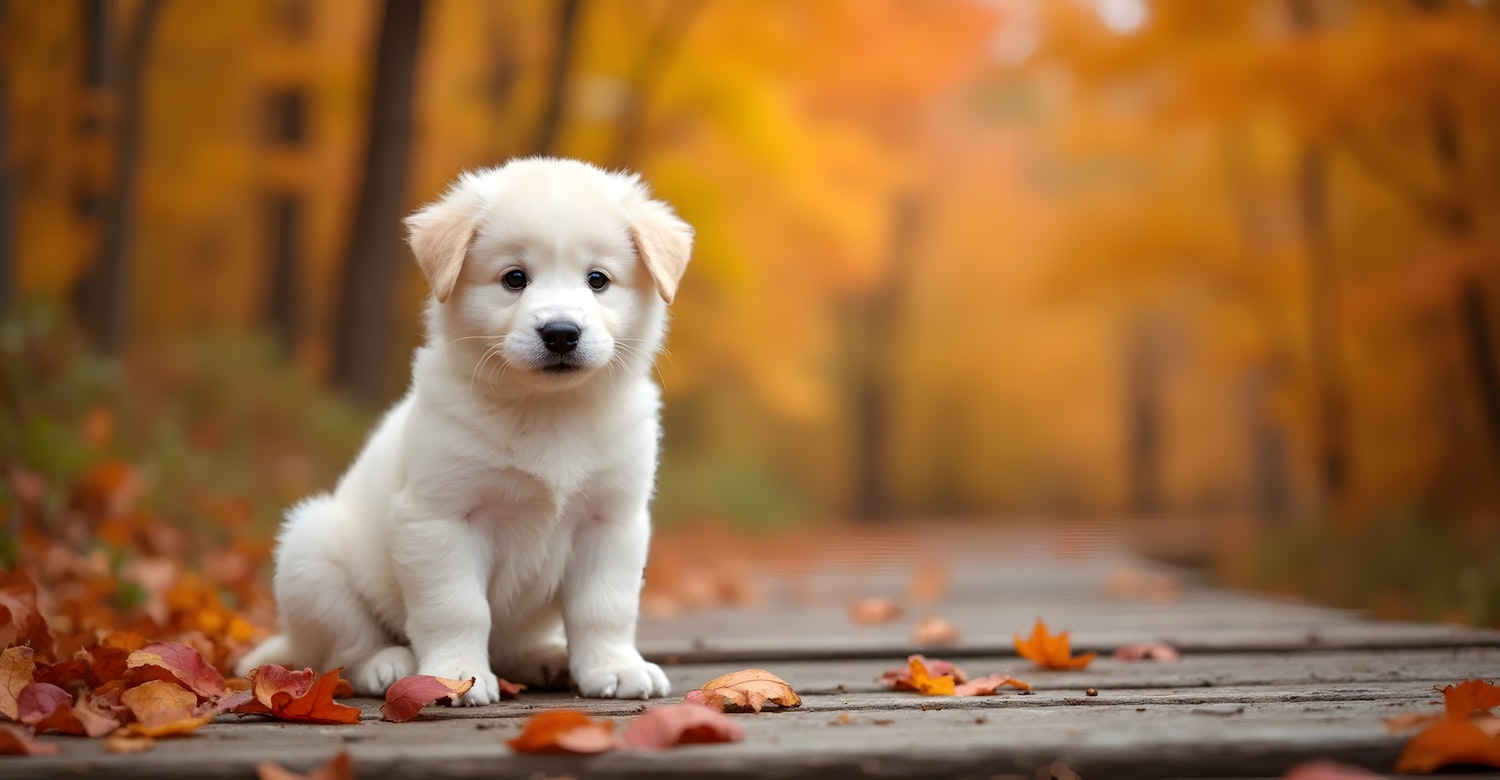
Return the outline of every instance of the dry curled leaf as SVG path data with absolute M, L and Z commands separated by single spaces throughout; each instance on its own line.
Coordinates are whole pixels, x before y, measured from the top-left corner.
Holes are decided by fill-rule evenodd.
M 60 748 L 55 744 L 43 743 L 33 739 L 31 735 L 19 727 L 9 724 L 0 724 L 0 755 L 48 755 L 57 753 Z
M 18 701 L 19 694 L 33 681 L 35 669 L 34 652 L 30 647 L 11 647 L 5 649 L 0 656 L 0 715 L 15 722 L 20 719 Z
M 776 704 L 782 707 L 795 707 L 801 704 L 800 698 L 793 688 L 779 677 L 763 669 L 748 669 L 717 677 L 697 690 L 688 692 L 684 699 L 684 703 L 705 705 L 721 711 L 738 711 L 749 710 L 758 713 L 767 702 Z
M 741 740 L 744 736 L 738 725 L 721 713 L 710 708 L 692 704 L 676 704 L 654 707 L 630 721 L 622 736 L 622 743 L 627 747 L 636 748 L 663 749 L 682 744 L 732 742 Z
M 231 711 L 240 714 L 264 714 L 281 720 L 330 724 L 353 724 L 359 721 L 360 709 L 334 702 L 334 692 L 338 686 L 340 669 L 335 669 L 320 676 L 310 668 L 299 671 L 293 671 L 281 666 L 268 664 L 251 670 L 248 677 L 253 697 L 233 707 Z M 228 699 L 240 700 L 243 696 L 233 693 Z
M 911 637 L 914 644 L 927 646 L 956 644 L 959 640 L 959 634 L 955 626 L 949 621 L 943 618 L 934 616 L 924 617 L 914 628 Z
M 962 697 L 967 696 L 984 696 L 997 694 L 1001 687 L 1007 686 L 1023 691 L 1028 691 L 1032 689 L 1028 683 L 1005 674 L 993 674 L 955 686 L 954 695 Z
M 1177 650 L 1172 646 L 1162 642 L 1147 642 L 1125 645 L 1115 650 L 1113 657 L 1117 660 L 1127 661 L 1144 660 L 1153 660 L 1165 663 L 1174 663 L 1181 659 Z
M 352 757 L 345 751 L 336 755 L 326 764 L 306 774 L 293 772 L 273 762 L 260 762 L 256 768 L 258 780 L 351 780 L 353 776 Z
M 1038 618 L 1030 637 L 1024 640 L 1017 633 L 1014 637 L 1015 646 L 1019 655 L 1046 669 L 1067 670 L 1083 669 L 1096 657 L 1097 653 L 1089 652 L 1075 657 L 1071 655 L 1068 637 L 1070 632 L 1066 631 L 1054 636 L 1050 634 L 1044 622 Z
M 152 680 L 124 691 L 121 695 L 121 699 L 135 715 L 136 721 L 124 727 L 129 733 L 155 738 L 191 733 L 214 719 L 214 712 L 201 713 L 198 709 L 198 699 L 196 694 L 174 683 L 158 680 Z
M 901 609 L 892 599 L 881 597 L 861 599 L 850 604 L 848 611 L 850 621 L 857 625 L 874 625 L 892 622 L 901 616 Z
M 405 722 L 414 718 L 423 707 L 439 701 L 450 702 L 465 694 L 476 682 L 475 677 L 462 681 L 425 675 L 410 675 L 399 680 L 388 688 L 381 710 L 384 719 L 393 722 Z
M 541 713 L 529 719 L 524 725 L 521 733 L 506 743 L 516 752 L 529 754 L 544 753 L 561 753 L 592 754 L 605 752 L 614 748 L 613 723 L 608 721 L 597 721 L 588 717 L 585 713 L 573 710 L 556 710 Z
M 106 708 L 92 706 L 87 694 L 81 694 L 77 703 L 67 691 L 47 683 L 33 683 L 23 690 L 19 698 L 20 720 L 36 732 L 55 731 L 66 734 L 98 738 L 113 731 L 121 725 Z
M 128 654 L 127 663 L 133 682 L 154 679 L 175 682 L 197 694 L 201 702 L 223 694 L 226 686 L 221 673 L 204 659 L 197 649 L 176 642 L 154 642 Z

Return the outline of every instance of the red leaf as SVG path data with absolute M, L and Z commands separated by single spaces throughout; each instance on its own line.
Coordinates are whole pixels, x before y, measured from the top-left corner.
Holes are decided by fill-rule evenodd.
M 613 722 L 592 720 L 584 713 L 573 710 L 555 710 L 537 714 L 526 722 L 521 733 L 506 743 L 516 752 L 529 754 L 542 753 L 563 753 L 592 754 L 606 752 L 614 747 Z
M 318 677 L 311 668 L 296 672 L 277 665 L 265 665 L 252 670 L 249 679 L 254 699 L 234 707 L 233 711 L 240 714 L 266 714 L 281 720 L 331 724 L 353 724 L 359 721 L 360 709 L 334 702 L 334 693 L 340 683 L 339 668 Z
M 956 686 L 955 696 L 976 696 L 995 695 L 1001 686 L 1009 686 L 1024 691 L 1031 691 L 1031 686 L 1023 681 L 1013 678 L 1007 674 L 994 674 Z
M 1165 663 L 1175 663 L 1181 658 L 1178 652 L 1174 647 L 1162 642 L 1147 642 L 1122 646 L 1114 652 L 1113 657 L 1118 660 L 1128 661 L 1145 660 L 1153 660 Z
M 414 718 L 423 707 L 441 700 L 452 701 L 467 692 L 475 683 L 475 678 L 463 681 L 424 675 L 410 675 L 399 680 L 388 688 L 381 710 L 384 719 L 393 722 L 405 722 Z
M 710 708 L 691 704 L 675 704 L 651 708 L 628 724 L 622 736 L 624 746 L 636 748 L 665 749 L 679 744 L 733 742 L 744 738 L 741 729 L 730 718 Z
M 54 643 L 46 621 L 38 609 L 36 587 L 30 578 L 23 572 L 0 571 L 0 645 L 25 645 L 36 651 L 39 660 L 50 661 L 54 656 Z
M 0 724 L 0 755 L 49 755 L 59 752 L 59 747 L 54 744 L 37 742 L 25 731 L 15 726 L 7 724 Z
M 223 694 L 225 690 L 224 679 L 218 670 L 208 663 L 196 649 L 176 642 L 156 642 L 129 654 L 127 661 L 128 669 L 140 671 L 131 678 L 144 680 L 159 679 L 178 683 L 197 694 L 204 701 Z
M 32 727 L 35 732 L 56 731 L 66 734 L 99 737 L 109 733 L 119 727 L 120 723 L 106 710 L 94 707 L 81 695 L 76 705 L 72 696 L 62 689 L 48 683 L 34 683 L 23 690 L 19 700 L 22 722 Z

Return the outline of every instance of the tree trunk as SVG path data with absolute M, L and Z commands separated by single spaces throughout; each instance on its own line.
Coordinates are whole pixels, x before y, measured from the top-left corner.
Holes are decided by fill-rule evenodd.
M 1126 400 L 1127 442 L 1126 463 L 1131 511 L 1139 516 L 1159 513 L 1162 507 L 1161 484 L 1161 386 L 1160 377 L 1162 372 L 1161 341 L 1157 325 L 1144 318 L 1131 324 L 1127 332 L 1126 356 Z
M 15 253 L 16 249 L 14 179 L 10 161 L 9 135 L 10 117 L 9 112 L 8 73 L 0 72 L 0 319 L 4 319 L 11 309 L 15 295 L 16 272 Z M 7 8 L 7 0 L 0 0 L 0 25 L 4 24 Z
M 628 168 L 635 166 L 640 151 L 645 130 L 647 110 L 685 34 L 704 5 L 703 0 L 680 0 L 669 4 L 642 51 L 642 55 L 634 65 L 628 83 L 634 88 L 617 123 L 618 128 L 610 159 L 615 165 Z
M 108 180 L 109 190 L 97 206 L 84 195 L 84 213 L 101 212 L 101 231 L 95 263 L 78 283 L 77 298 L 83 323 L 103 351 L 117 355 L 125 342 L 129 301 L 128 261 L 132 234 L 144 95 L 143 80 L 145 63 L 161 5 L 160 0 L 144 0 L 133 21 L 116 68 L 109 52 L 108 3 L 103 0 L 89 2 L 85 16 L 89 41 L 85 71 L 88 86 L 95 88 L 108 84 L 118 96 L 119 111 L 114 140 L 113 168 Z
M 550 88 L 533 147 L 536 154 L 550 155 L 556 152 L 561 125 L 561 117 L 568 92 L 572 62 L 572 53 L 577 32 L 582 0 L 559 0 L 556 25 L 555 46 L 550 66 Z
M 301 198 L 294 194 L 280 193 L 266 196 L 265 208 L 271 243 L 271 274 L 265 304 L 265 317 L 272 330 L 278 347 L 284 355 L 290 355 L 295 349 L 301 325 L 301 293 L 298 275 L 301 225 Z
M 892 275 L 855 306 L 852 326 L 855 330 L 852 371 L 854 404 L 855 452 L 855 513 L 860 520 L 873 521 L 889 516 L 893 509 L 886 471 L 889 461 L 890 429 L 893 406 L 890 402 L 890 387 L 894 378 L 890 370 L 893 361 L 887 353 L 897 331 L 900 287 L 900 275 Z M 919 229 L 919 209 L 915 198 L 907 196 L 898 199 L 893 208 L 889 265 L 898 268 L 913 252 Z
M 372 405 L 386 401 L 389 393 L 391 326 L 402 251 L 399 225 L 404 199 L 412 124 L 412 93 L 425 0 L 387 0 L 375 55 L 375 74 L 371 87 L 369 130 L 362 185 L 347 244 L 336 324 L 333 380 L 356 398 Z

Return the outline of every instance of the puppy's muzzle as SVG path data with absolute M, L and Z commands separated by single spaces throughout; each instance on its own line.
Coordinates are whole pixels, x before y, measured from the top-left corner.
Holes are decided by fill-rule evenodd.
M 545 324 L 538 328 L 539 337 L 548 351 L 559 355 L 563 355 L 574 351 L 578 346 L 581 334 L 581 330 L 577 324 L 565 321 L 553 321 Z

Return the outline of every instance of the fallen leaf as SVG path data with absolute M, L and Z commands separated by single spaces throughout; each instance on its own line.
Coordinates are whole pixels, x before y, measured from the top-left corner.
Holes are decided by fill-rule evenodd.
M 254 698 L 234 707 L 232 711 L 241 714 L 263 714 L 282 720 L 331 724 L 353 724 L 359 721 L 360 709 L 334 702 L 333 694 L 338 685 L 340 669 L 336 669 L 319 676 L 310 668 L 297 672 L 278 665 L 265 665 L 252 670 L 248 676 Z M 239 699 L 238 693 L 225 698 Z
M 834 720 L 830 722 L 830 725 L 840 726 L 845 725 L 849 725 L 853 723 L 852 716 L 847 712 L 841 712 Z
M 911 682 L 916 691 L 924 695 L 955 695 L 956 689 L 954 678 L 950 675 L 931 676 L 929 670 L 919 656 L 911 656 L 909 660 Z
M 1055 636 L 1051 635 L 1043 621 L 1038 618 L 1031 636 L 1024 641 L 1018 633 L 1014 637 L 1015 646 L 1019 655 L 1046 669 L 1069 670 L 1083 669 L 1096 657 L 1097 653 L 1086 653 L 1075 657 L 1071 656 L 1068 638 L 1070 632 L 1065 631 Z
M 1454 764 L 1475 764 L 1492 767 L 1500 767 L 1500 742 L 1469 720 L 1450 717 L 1430 727 L 1408 740 L 1394 767 L 1395 773 L 1429 773 L 1443 766 Z
M 892 599 L 881 597 L 863 599 L 853 602 L 848 609 L 849 618 L 855 625 L 873 625 L 891 622 L 899 618 L 901 611 L 898 605 Z
M 943 618 L 933 616 L 929 616 L 922 619 L 915 627 L 912 633 L 913 642 L 918 645 L 950 645 L 959 642 L 959 634 L 955 626 L 949 621 Z
M 39 742 L 33 739 L 31 735 L 17 726 L 6 724 L 0 724 L 0 755 L 48 755 L 58 753 L 59 745 Z
M 187 734 L 212 721 L 214 717 L 214 712 L 202 713 L 198 712 L 198 698 L 195 693 L 174 683 L 158 680 L 152 680 L 122 692 L 121 698 L 134 714 L 137 720 L 124 728 L 130 733 L 154 738 Z
M 121 725 L 109 712 L 91 706 L 87 699 L 82 694 L 76 703 L 67 691 L 48 683 L 32 683 L 18 696 L 21 722 L 32 727 L 35 732 L 54 731 L 66 734 L 98 738 L 113 731 Z
M 262 762 L 257 765 L 256 769 L 259 780 L 351 780 L 353 776 L 352 757 L 345 751 L 336 755 L 326 764 L 306 774 L 293 772 L 273 762 Z
M 1405 713 L 1384 720 L 1387 733 L 1393 735 L 1403 732 L 1426 727 L 1442 721 L 1446 715 L 1440 714 Z
M 1001 686 L 1008 686 L 1024 691 L 1029 691 L 1033 688 L 1027 683 L 1006 674 L 993 674 L 988 676 L 976 679 L 956 686 L 954 696 L 983 696 L 996 694 Z
M 1364 780 L 1383 777 L 1361 767 L 1329 760 L 1317 760 L 1300 763 L 1293 767 L 1283 776 L 1283 780 Z
M 155 743 L 153 738 L 141 736 L 132 736 L 128 734 L 108 736 L 102 741 L 107 752 L 123 754 L 141 752 L 152 749 Z
M 735 742 L 744 738 L 740 727 L 722 713 L 706 707 L 692 704 L 676 704 L 654 707 L 629 722 L 622 736 L 622 744 L 632 748 L 664 749 L 681 744 Z
M 940 659 L 931 659 L 919 654 L 909 656 L 907 666 L 897 669 L 886 670 L 882 675 L 881 682 L 893 690 L 903 690 L 918 691 L 919 689 L 913 678 L 914 669 L 921 668 L 929 678 L 950 677 L 955 684 L 965 683 L 969 678 L 963 669 L 947 661 Z
M 748 710 L 759 713 L 767 701 L 783 707 L 795 707 L 801 704 L 800 696 L 783 680 L 763 669 L 748 669 L 718 677 L 703 686 L 700 690 L 691 691 L 684 697 L 684 703 L 706 705 L 722 711 L 737 711 Z
M 33 680 L 35 670 L 34 651 L 29 647 L 7 647 L 0 656 L 0 714 L 13 721 L 19 720 L 18 696 Z
M 1500 688 L 1481 679 L 1472 679 L 1461 683 L 1444 687 L 1441 691 L 1444 697 L 1445 710 L 1449 718 L 1462 718 L 1484 713 L 1491 709 L 1500 705 Z
M 223 694 L 225 690 L 225 682 L 220 672 L 206 661 L 198 650 L 178 642 L 154 642 L 128 655 L 127 667 L 134 672 L 132 680 L 144 680 L 157 679 L 177 683 L 194 692 L 204 701 Z
M 54 642 L 46 620 L 37 607 L 37 590 L 35 584 L 24 571 L 0 571 L 0 645 L 23 645 L 35 650 L 38 660 L 53 661 Z
M 1144 660 L 1153 660 L 1165 663 L 1174 663 L 1180 660 L 1180 655 L 1174 647 L 1162 642 L 1147 642 L 1122 646 L 1114 652 L 1113 657 L 1117 660 L 1129 661 Z
M 526 721 L 520 734 L 506 743 L 517 753 L 531 754 L 542 753 L 563 753 L 592 754 L 605 752 L 614 748 L 613 722 L 592 720 L 585 713 L 574 710 L 555 710 L 537 714 Z
M 411 675 L 402 678 L 388 688 L 381 710 L 384 719 L 393 722 L 405 722 L 414 718 L 423 707 L 438 701 L 450 702 L 467 692 L 476 682 L 475 678 L 463 681 L 424 675 Z

